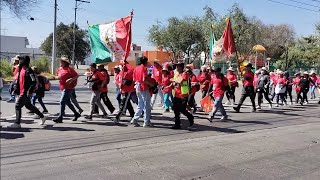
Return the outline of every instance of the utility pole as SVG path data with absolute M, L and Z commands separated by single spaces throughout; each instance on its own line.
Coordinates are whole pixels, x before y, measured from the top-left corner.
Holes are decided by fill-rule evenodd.
M 54 22 L 53 37 L 52 52 L 51 70 L 51 73 L 54 74 L 55 74 L 55 69 L 56 53 L 56 35 L 57 35 L 56 31 L 57 15 L 57 0 L 55 0 L 54 9 Z
M 74 65 L 75 65 L 75 50 L 76 42 L 75 44 L 76 39 L 75 37 L 76 27 L 76 23 L 77 11 L 79 5 L 81 5 L 77 3 L 79 2 L 86 3 L 90 3 L 89 1 L 79 0 L 75 0 L 74 17 L 73 33 L 73 44 L 72 59 L 71 64 Z

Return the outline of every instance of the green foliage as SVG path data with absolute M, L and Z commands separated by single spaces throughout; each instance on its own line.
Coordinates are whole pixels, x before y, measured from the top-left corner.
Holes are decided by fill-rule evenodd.
M 45 72 L 50 72 L 51 65 L 47 57 L 43 56 L 45 57 L 38 58 L 40 59 L 33 60 L 30 62 L 30 66 L 36 66 L 39 70 L 39 71 L 44 73 Z
M 1 59 L 0 62 L 0 71 L 2 75 L 3 78 L 7 78 L 13 76 L 13 68 L 10 62 L 10 60 L 5 59 Z
M 57 27 L 57 57 L 65 56 L 69 58 L 70 59 L 72 58 L 73 42 L 73 24 L 67 25 L 60 23 Z M 81 62 L 87 57 L 89 52 L 90 52 L 90 46 L 88 42 L 89 42 L 86 30 L 79 29 L 78 25 L 77 27 L 76 25 L 76 32 L 75 34 L 76 38 L 75 59 L 76 61 Z M 41 47 L 40 47 L 47 55 L 51 55 L 52 51 L 52 44 L 53 34 L 51 33 L 45 40 L 41 45 Z

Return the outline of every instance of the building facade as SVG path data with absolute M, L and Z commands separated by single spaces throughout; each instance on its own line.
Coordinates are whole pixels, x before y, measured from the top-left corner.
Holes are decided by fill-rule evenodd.
M 16 56 L 17 55 L 22 55 L 20 56 L 27 55 L 31 57 L 31 59 L 36 59 L 40 57 L 45 55 L 45 53 L 41 50 L 38 48 L 29 48 L 29 41 L 27 37 L 11 36 L 7 36 L 1 35 L 0 38 L 1 47 L 0 50 L 0 59 L 10 59 Z

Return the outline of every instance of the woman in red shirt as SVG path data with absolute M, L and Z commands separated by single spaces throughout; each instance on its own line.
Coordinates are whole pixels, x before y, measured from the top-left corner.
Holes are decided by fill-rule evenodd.
M 224 108 L 223 103 L 222 104 L 224 94 L 227 86 L 228 86 L 228 81 L 226 77 L 225 78 L 221 72 L 221 68 L 216 68 L 215 71 L 216 78 L 211 81 L 212 90 L 213 90 L 212 94 L 215 100 L 213 109 L 209 114 L 208 119 L 211 123 L 213 119 L 215 115 L 215 114 L 219 109 L 222 115 L 221 120 L 225 120 L 229 118 L 228 117 Z
M 198 90 L 199 92 L 200 87 L 199 82 L 197 78 L 194 74 L 192 70 L 193 70 L 193 65 L 186 65 L 186 72 L 188 73 L 189 77 L 189 86 L 190 92 L 188 98 L 188 108 L 193 108 L 193 113 L 195 113 L 197 109 L 197 106 L 195 100 L 195 95 Z
M 164 102 L 165 112 L 170 112 L 170 107 L 172 107 L 172 98 L 171 100 L 172 94 L 172 84 L 170 80 L 171 78 L 170 71 L 169 73 L 168 67 L 165 66 L 162 70 L 162 90 L 164 98 Z
M 207 95 L 211 79 L 210 75 L 209 74 L 208 66 L 205 65 L 201 67 L 201 71 L 202 71 L 198 76 L 198 80 L 200 84 L 200 89 L 202 93 L 202 98 L 203 98 Z
M 310 76 L 310 80 L 314 82 L 315 83 L 310 83 L 310 89 L 311 99 L 316 99 L 316 95 L 315 93 L 317 78 L 315 71 L 311 71 Z
M 277 102 L 276 107 L 280 106 L 279 105 L 279 98 L 281 98 L 282 104 L 283 102 L 286 106 L 287 105 L 286 98 L 285 100 L 285 95 L 287 80 L 284 76 L 284 73 L 281 71 L 278 72 L 279 76 L 276 82 L 277 82 L 276 85 L 275 91 L 276 97 L 276 104 Z
M 228 80 L 230 87 L 230 92 L 229 90 L 226 94 L 228 101 L 227 100 L 226 105 L 230 105 L 232 103 L 233 106 L 235 103 L 235 91 L 236 87 L 238 87 L 237 77 L 232 67 L 231 66 L 228 70 L 228 72 L 226 76 L 226 77 Z M 234 101 L 230 102 L 231 98 Z
M 299 102 L 299 99 L 302 100 L 301 91 L 301 89 L 299 85 L 301 80 L 301 75 L 300 73 L 296 73 L 295 76 L 295 78 L 293 80 L 293 85 L 295 86 L 297 98 L 296 99 L 296 104 L 300 103 Z

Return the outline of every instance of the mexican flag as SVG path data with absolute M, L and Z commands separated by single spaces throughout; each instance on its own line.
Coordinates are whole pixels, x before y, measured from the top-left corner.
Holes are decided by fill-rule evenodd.
M 103 24 L 93 25 L 89 26 L 89 35 L 91 50 L 95 63 L 102 63 L 116 61 L 124 60 L 128 57 L 130 53 L 131 41 L 131 25 L 133 13 L 131 15 L 107 24 Z

